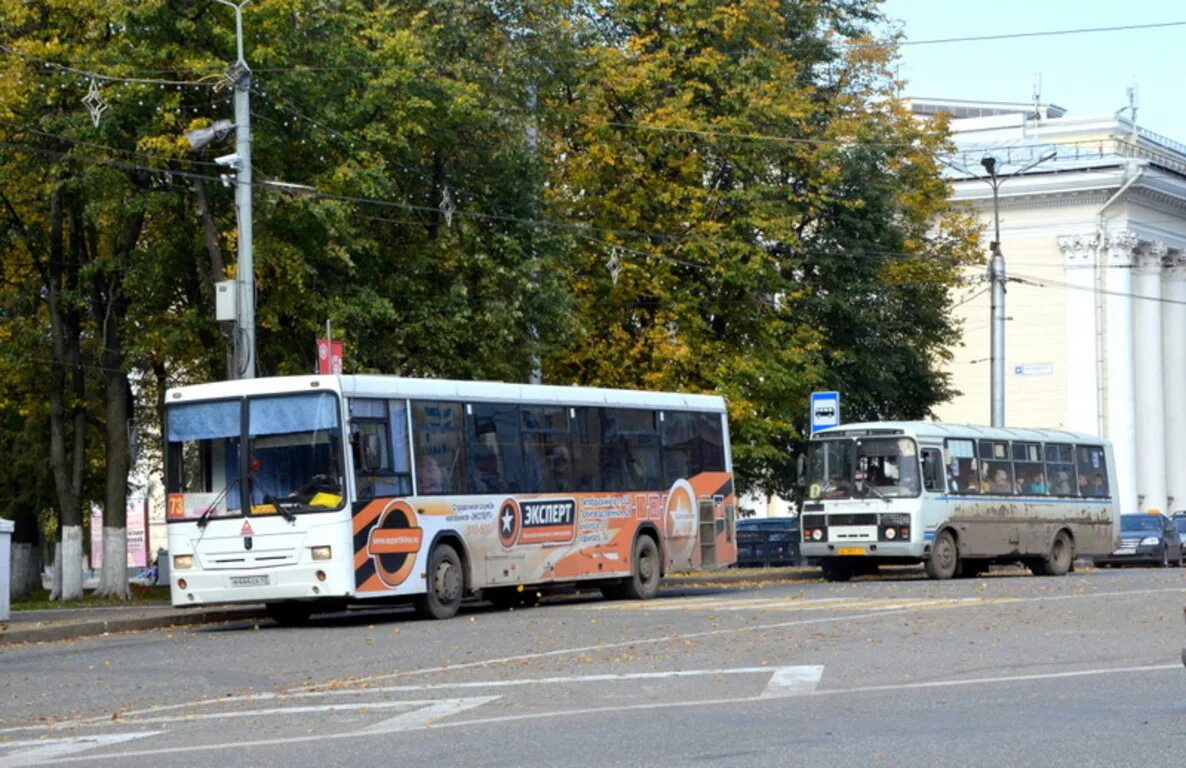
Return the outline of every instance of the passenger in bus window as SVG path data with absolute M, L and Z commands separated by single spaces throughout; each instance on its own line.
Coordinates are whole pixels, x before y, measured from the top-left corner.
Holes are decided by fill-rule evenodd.
M 1048 485 L 1043 472 L 1040 470 L 1035 472 L 1025 490 L 1027 492 L 1033 494 L 1045 495 L 1048 491 Z
M 1062 496 L 1074 495 L 1074 491 L 1071 486 L 1069 473 L 1062 471 L 1057 473 L 1053 486 L 1053 494 Z
M 563 446 L 555 446 L 548 454 L 548 465 L 550 476 L 550 490 L 570 490 L 570 467 L 569 454 L 567 448 Z
M 1008 494 L 1013 492 L 1013 487 L 1009 480 L 1007 471 L 1003 468 L 999 467 L 993 471 L 990 489 L 993 493 L 997 493 Z
M 422 462 L 417 477 L 420 494 L 438 494 L 444 491 L 444 474 L 436 460 L 428 456 Z
M 1101 473 L 1096 473 L 1092 479 L 1091 492 L 1093 496 L 1106 496 L 1108 492 L 1106 483 Z

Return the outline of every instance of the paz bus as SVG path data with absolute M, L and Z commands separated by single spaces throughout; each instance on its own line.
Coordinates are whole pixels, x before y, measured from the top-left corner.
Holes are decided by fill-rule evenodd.
M 1107 556 L 1117 545 L 1120 513 L 1111 444 L 1095 436 L 1059 430 L 996 428 L 929 422 L 877 422 L 851 424 L 819 431 L 810 438 L 805 470 L 806 498 L 802 512 L 802 555 L 821 566 L 826 580 L 845 581 L 855 574 L 875 572 L 880 564 L 924 563 L 927 576 L 936 579 L 978 575 L 992 563 L 1021 562 L 1037 575 L 1064 575 L 1078 556 Z
M 313 613 L 360 603 L 413 602 L 420 613 L 439 620 L 455 615 L 464 596 L 477 595 L 498 605 L 530 604 L 545 585 L 597 586 L 608 598 L 645 599 L 655 596 L 664 573 L 730 565 L 736 559 L 736 509 L 725 402 L 716 396 L 586 388 L 349 375 L 261 378 L 184 386 L 167 391 L 164 426 L 171 598 L 174 606 L 263 602 L 276 622 L 299 625 Z

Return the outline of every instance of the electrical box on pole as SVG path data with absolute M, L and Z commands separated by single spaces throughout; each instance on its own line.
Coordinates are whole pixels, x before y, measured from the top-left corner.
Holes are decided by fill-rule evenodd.
M 235 279 L 215 282 L 215 315 L 217 321 L 237 321 L 237 292 Z

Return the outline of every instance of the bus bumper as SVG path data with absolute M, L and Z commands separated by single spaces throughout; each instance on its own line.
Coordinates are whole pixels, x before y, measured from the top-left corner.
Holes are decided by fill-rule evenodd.
M 273 601 L 348 597 L 351 593 L 353 585 L 343 576 L 341 563 L 328 562 L 313 564 L 305 563 L 281 568 L 265 569 L 173 571 L 170 575 L 171 600 L 174 607 L 182 607 L 215 604 L 274 602 Z

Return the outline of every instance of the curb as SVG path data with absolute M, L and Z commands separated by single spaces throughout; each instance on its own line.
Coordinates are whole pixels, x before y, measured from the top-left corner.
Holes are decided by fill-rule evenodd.
M 113 633 L 162 629 L 177 626 L 188 626 L 219 623 L 249 619 L 264 618 L 266 614 L 262 607 L 231 608 L 152 616 L 140 616 L 105 619 L 89 619 L 81 621 L 53 623 L 35 626 L 14 628 L 10 623 L 8 631 L 0 631 L 0 646 L 9 644 L 58 641 Z
M 778 568 L 734 569 L 701 575 L 685 575 L 665 576 L 662 581 L 663 586 L 724 585 L 743 583 L 766 583 L 792 581 L 817 581 L 821 578 L 817 567 L 797 567 L 795 568 Z

